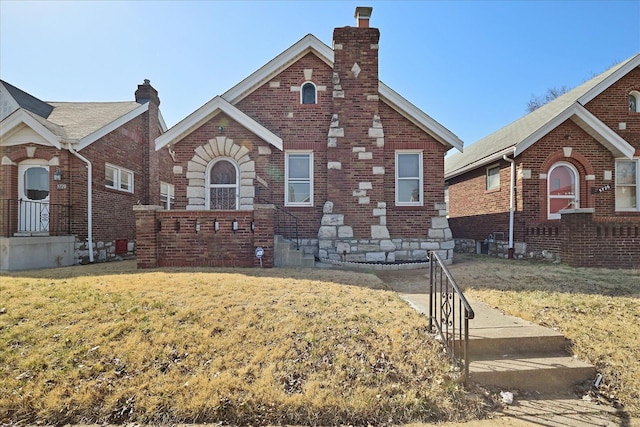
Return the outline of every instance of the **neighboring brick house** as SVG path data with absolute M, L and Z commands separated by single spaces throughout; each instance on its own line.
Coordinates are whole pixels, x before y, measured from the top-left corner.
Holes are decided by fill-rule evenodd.
M 135 254 L 135 218 L 131 207 L 136 204 L 161 204 L 161 186 L 166 194 L 171 192 L 169 150 L 156 151 L 154 141 L 166 128 L 159 112 L 159 99 L 156 90 L 146 81 L 135 91 L 135 101 L 119 102 L 44 102 L 4 81 L 0 82 L 0 269 L 7 270 L 60 266 L 112 259 Z
M 260 265 L 253 252 L 258 246 L 264 250 L 263 266 L 287 264 L 286 258 L 279 261 L 274 234 L 296 242 L 308 257 L 332 262 L 385 263 L 404 261 L 424 261 L 429 250 L 438 250 L 443 258 L 452 261 L 453 242 L 445 214 L 443 169 L 445 153 L 452 148 L 462 149 L 462 141 L 378 79 L 378 50 L 379 30 L 368 26 L 371 8 L 356 8 L 357 27 L 335 28 L 333 35 L 333 50 L 309 34 L 222 95 L 217 96 L 156 139 L 156 149 L 169 148 L 174 155 L 175 211 L 162 211 L 150 206 L 138 206 L 138 266 L 143 267 L 174 265 Z M 285 227 L 286 219 L 298 226 Z
M 519 258 L 529 256 L 557 257 L 571 265 L 640 268 L 640 54 L 637 54 L 505 127 L 467 147 L 464 154 L 455 154 L 445 159 L 445 176 L 448 186 L 449 222 L 459 250 L 498 252 L 502 256 L 510 255 Z

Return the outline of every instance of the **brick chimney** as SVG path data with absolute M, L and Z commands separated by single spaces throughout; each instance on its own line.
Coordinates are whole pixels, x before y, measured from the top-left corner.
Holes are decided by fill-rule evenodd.
M 143 188 L 141 200 L 141 204 L 148 205 L 155 205 L 160 203 L 160 187 L 159 170 L 160 166 L 159 159 L 160 154 L 155 149 L 155 139 L 160 136 L 159 119 L 159 108 L 160 102 L 157 90 L 150 85 L 150 80 L 145 79 L 143 84 L 139 85 L 135 93 L 135 101 L 141 104 L 149 103 L 149 107 L 142 117 L 143 118 L 142 135 L 143 165 L 144 173 L 142 179 Z
M 328 133 L 327 161 L 328 201 L 324 206 L 322 224 L 318 236 L 321 248 L 327 252 L 321 252 L 320 257 L 368 260 L 375 256 L 385 256 L 385 251 L 394 250 L 386 224 L 386 205 L 384 201 L 384 134 L 379 112 L 378 44 L 380 35 L 378 29 L 369 27 L 372 7 L 357 7 L 355 13 L 358 27 L 335 28 L 333 34 L 333 48 L 334 52 L 332 117 Z
M 157 90 L 150 85 L 150 80 L 144 79 L 143 85 L 139 85 L 135 93 L 135 99 L 137 103 L 143 104 L 147 102 L 152 101 L 159 107 L 160 103 Z

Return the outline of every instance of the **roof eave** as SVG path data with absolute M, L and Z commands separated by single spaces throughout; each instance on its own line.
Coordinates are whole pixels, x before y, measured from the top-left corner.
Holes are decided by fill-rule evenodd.
M 450 172 L 445 172 L 444 176 L 445 180 L 451 179 L 470 171 L 487 165 L 492 163 L 497 160 L 502 159 L 504 155 L 509 155 L 514 154 L 514 147 L 512 146 L 490 155 L 470 164 L 466 165 L 463 167 Z
M 85 136 L 78 141 L 75 147 L 77 151 L 81 150 L 104 136 L 122 126 L 131 120 L 149 110 L 149 103 L 146 102 L 101 128 Z
M 251 93 L 254 88 L 266 82 L 284 68 L 309 52 L 313 52 L 329 66 L 333 66 L 334 55 L 333 50 L 311 34 L 307 35 L 263 66 L 236 85 L 224 93 L 222 97 L 230 103 L 235 104 L 243 99 Z
M 390 105 L 396 111 L 430 135 L 434 137 L 437 141 L 446 146 L 451 148 L 455 148 L 462 152 L 464 143 L 454 134 L 414 105 L 401 96 L 380 80 L 378 90 L 380 97 Z
M 640 66 L 640 52 L 634 56 L 630 58 L 627 62 L 597 85 L 579 98 L 577 100 L 581 105 L 585 105 L 604 91 L 633 69 Z
M 250 117 L 228 102 L 220 96 L 216 96 L 211 100 L 163 134 L 155 139 L 155 146 L 157 151 L 168 145 L 176 143 L 216 115 L 220 112 L 224 113 L 260 138 L 282 151 L 283 149 L 283 143 L 282 139 L 261 125 Z
M 36 120 L 29 114 L 24 109 L 20 108 L 4 119 L 0 124 L 0 141 L 7 135 L 16 129 L 19 125 L 23 123 L 39 135 L 50 144 L 58 149 L 62 149 L 60 138 Z

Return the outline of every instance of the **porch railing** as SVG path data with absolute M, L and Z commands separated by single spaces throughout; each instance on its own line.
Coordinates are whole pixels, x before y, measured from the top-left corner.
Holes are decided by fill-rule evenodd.
M 5 199 L 0 201 L 0 235 L 4 237 L 38 235 L 60 236 L 70 234 L 71 228 L 71 206 L 37 201 L 33 201 L 18 199 Z
M 469 347 L 469 320 L 474 318 L 475 314 L 468 301 L 437 253 L 432 250 L 429 254 L 430 267 L 429 296 L 429 326 L 431 331 L 438 333 L 449 354 L 457 364 L 464 366 L 464 385 L 468 383 L 470 358 Z
M 274 233 L 282 236 L 287 239 L 295 242 L 296 246 L 296 250 L 299 250 L 299 218 L 292 214 L 292 213 L 277 205 L 264 199 L 257 199 L 258 203 L 272 204 L 275 208 L 274 229 Z

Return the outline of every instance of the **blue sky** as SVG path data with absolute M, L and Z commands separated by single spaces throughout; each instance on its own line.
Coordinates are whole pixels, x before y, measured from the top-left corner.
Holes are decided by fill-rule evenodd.
M 549 87 L 575 86 L 640 51 L 640 0 L 616 1 L 315 1 L 232 1 L 73 1 L 69 2 L 0 0 L 0 78 L 46 101 L 130 101 L 137 86 L 147 77 L 159 92 L 163 116 L 170 127 L 215 96 L 220 95 L 310 32 L 330 46 L 334 27 L 355 26 L 354 11 L 356 6 L 374 6 L 370 25 L 381 29 L 379 74 L 381 80 L 461 138 L 468 145 L 525 114 L 526 104 L 535 95 L 543 95 Z

